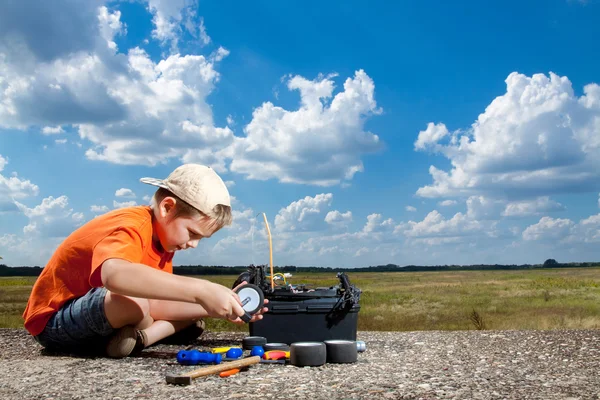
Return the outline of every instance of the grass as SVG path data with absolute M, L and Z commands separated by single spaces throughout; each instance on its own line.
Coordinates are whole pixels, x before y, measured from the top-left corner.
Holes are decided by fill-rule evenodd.
M 350 281 L 362 290 L 358 326 L 359 330 L 401 331 L 432 330 L 567 329 L 600 329 L 600 267 L 597 268 L 528 270 L 518 271 L 488 271 L 349 273 Z M 21 314 L 35 278 L 10 277 L 0 279 L 0 327 L 22 327 Z M 291 279 L 291 283 L 309 283 L 315 286 L 330 286 L 338 283 L 334 273 L 295 274 Z M 210 330 L 246 330 L 246 326 L 236 326 L 224 321 L 210 319 L 207 324 Z M 208 276 L 203 278 L 229 286 L 235 280 L 235 276 Z

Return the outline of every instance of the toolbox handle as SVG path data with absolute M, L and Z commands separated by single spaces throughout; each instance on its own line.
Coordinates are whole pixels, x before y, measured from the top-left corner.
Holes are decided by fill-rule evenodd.
M 328 305 L 308 305 L 306 308 L 306 312 L 309 313 L 326 313 L 332 310 L 332 306 L 330 304 Z
M 273 313 L 274 314 L 284 313 L 297 312 L 299 311 L 299 306 L 297 305 L 274 305 L 270 307 L 269 306 L 269 311 Z

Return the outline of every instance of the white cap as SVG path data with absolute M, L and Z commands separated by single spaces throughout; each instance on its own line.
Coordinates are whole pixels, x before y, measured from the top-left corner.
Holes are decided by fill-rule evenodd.
M 208 216 L 214 217 L 212 210 L 215 206 L 220 205 L 230 206 L 230 196 L 227 188 L 223 181 L 215 171 L 211 168 L 203 165 L 195 164 L 184 164 L 174 170 L 166 179 L 146 178 L 140 178 L 141 182 L 166 189 L 170 191 L 179 198 Z

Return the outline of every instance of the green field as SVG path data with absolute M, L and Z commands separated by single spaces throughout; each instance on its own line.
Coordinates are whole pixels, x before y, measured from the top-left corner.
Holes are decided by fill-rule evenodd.
M 557 269 L 506 271 L 401 272 L 379 273 L 349 273 L 350 281 L 362 290 L 358 329 L 387 331 L 500 329 L 600 329 L 600 268 Z M 0 327 L 22 327 L 21 314 L 35 278 L 25 277 L 0 278 Z M 328 273 L 295 274 L 291 279 L 290 283 L 309 283 L 315 286 L 329 286 L 339 283 L 334 274 Z M 224 321 L 211 320 L 207 323 L 210 330 L 235 330 L 248 329 Z M 230 286 L 236 276 L 209 276 L 204 278 Z

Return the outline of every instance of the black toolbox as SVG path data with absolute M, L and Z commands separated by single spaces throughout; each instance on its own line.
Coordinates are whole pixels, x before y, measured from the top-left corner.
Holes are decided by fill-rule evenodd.
M 337 273 L 341 284 L 327 288 L 308 288 L 304 285 L 288 285 L 272 287 L 265 277 L 264 268 L 251 266 L 248 273 L 241 274 L 236 281 L 235 286 L 243 280 L 256 285 L 262 289 L 265 298 L 269 300 L 267 305 L 268 311 L 264 315 L 262 320 L 249 324 L 249 332 L 251 336 L 261 336 L 266 338 L 269 343 L 290 343 L 306 341 L 322 341 L 331 339 L 356 340 L 358 316 L 360 309 L 359 303 L 361 291 L 350 283 L 346 273 Z

